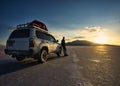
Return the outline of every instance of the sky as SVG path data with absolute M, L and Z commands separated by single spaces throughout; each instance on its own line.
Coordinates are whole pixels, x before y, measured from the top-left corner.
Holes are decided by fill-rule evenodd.
M 15 29 L 16 25 L 25 23 L 30 22 L 34 20 L 38 20 L 46 24 L 47 27 L 50 33 L 51 33 L 57 38 L 55 39 L 61 40 L 63 36 L 65 36 L 67 42 L 77 40 L 85 40 L 92 41 L 97 43 L 112 44 L 116 45 L 120 45 L 120 0 L 0 0 L 0 44 L 5 44 L 7 39 L 9 36 L 12 30 Z

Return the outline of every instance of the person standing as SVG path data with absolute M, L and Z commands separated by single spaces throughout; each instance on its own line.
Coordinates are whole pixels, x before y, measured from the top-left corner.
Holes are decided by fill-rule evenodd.
M 65 38 L 64 36 L 61 42 L 61 45 L 63 50 L 64 56 L 68 56 L 66 46 L 65 42 Z

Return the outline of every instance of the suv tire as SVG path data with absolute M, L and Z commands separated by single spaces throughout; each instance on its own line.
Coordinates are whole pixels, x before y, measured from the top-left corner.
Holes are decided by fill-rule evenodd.
M 40 53 L 39 54 L 38 62 L 45 63 L 47 60 L 48 53 L 46 49 L 42 49 Z
M 62 52 L 62 48 L 59 48 L 59 51 L 56 53 L 58 57 L 60 57 Z

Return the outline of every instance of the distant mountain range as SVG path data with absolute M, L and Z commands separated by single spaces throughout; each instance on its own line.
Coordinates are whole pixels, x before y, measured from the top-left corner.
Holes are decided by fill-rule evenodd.
M 68 42 L 65 44 L 68 46 L 91 46 L 104 45 L 109 45 L 107 44 L 100 44 L 89 41 L 85 40 L 74 40 L 76 41 Z

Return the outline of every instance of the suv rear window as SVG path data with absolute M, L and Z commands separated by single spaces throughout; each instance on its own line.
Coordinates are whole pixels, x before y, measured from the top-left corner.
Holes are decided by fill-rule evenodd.
M 20 30 L 17 30 L 13 31 L 9 38 L 25 38 L 29 37 L 30 31 L 29 29 L 24 29 Z

